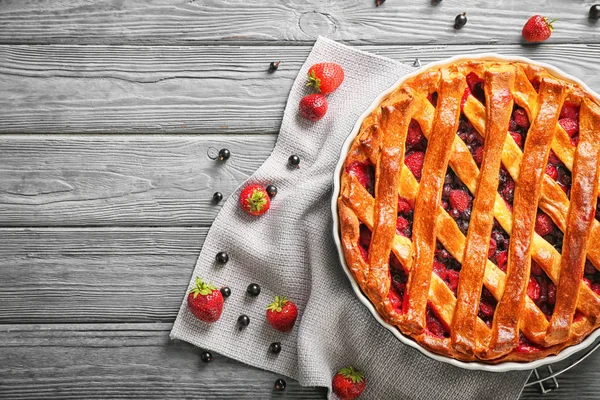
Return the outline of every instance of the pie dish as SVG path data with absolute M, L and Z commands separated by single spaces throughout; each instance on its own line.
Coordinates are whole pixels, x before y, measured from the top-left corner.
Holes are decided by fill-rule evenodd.
M 554 355 L 566 356 L 599 336 L 600 317 L 600 213 L 597 209 L 600 149 L 600 103 L 597 96 L 582 83 L 551 68 L 520 58 L 508 59 L 491 55 L 457 59 L 427 67 L 405 78 L 381 96 L 361 118 L 344 148 L 338 169 L 333 208 L 339 219 L 333 219 L 344 266 L 381 321 L 400 338 L 429 355 L 436 354 L 463 367 L 466 362 L 477 364 L 511 364 L 543 360 L 559 361 Z

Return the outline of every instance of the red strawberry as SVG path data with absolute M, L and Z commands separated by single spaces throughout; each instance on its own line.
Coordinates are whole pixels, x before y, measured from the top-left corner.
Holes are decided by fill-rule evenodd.
M 356 176 L 358 180 L 367 191 L 372 194 L 374 193 L 375 174 L 375 170 L 373 165 L 369 162 L 362 162 L 356 161 L 346 166 L 346 169 L 349 174 Z
M 535 226 L 535 232 L 542 236 L 547 235 L 552 232 L 554 228 L 554 224 L 552 220 L 548 215 L 543 213 L 539 213 L 536 217 Z
M 497 265 L 499 269 L 506 273 L 507 269 L 507 266 L 508 254 L 507 250 L 502 250 L 504 251 L 500 251 L 496 256 L 496 259 Z
M 483 159 L 483 155 L 484 147 L 482 146 L 476 150 L 474 157 L 474 161 L 475 160 L 477 164 L 481 165 Z
M 309 81 L 306 86 L 312 86 L 319 92 L 323 94 L 328 94 L 336 90 L 341 85 L 344 80 L 344 72 L 342 68 L 339 64 L 329 62 L 312 65 L 308 72 L 308 77 Z
M 465 191 L 461 190 L 451 190 L 449 196 L 449 200 L 452 207 L 461 213 L 462 213 L 469 208 L 471 201 L 470 197 Z
M 282 332 L 287 332 L 291 331 L 297 318 L 298 314 L 296 305 L 283 296 L 275 296 L 274 301 L 267 306 L 266 317 L 270 325 L 275 329 Z
M 554 152 L 552 149 L 549 154 L 549 156 L 548 161 L 552 164 L 557 165 L 561 163 L 563 163 L 562 162 Z
M 437 261 L 433 261 L 433 271 L 439 277 L 443 280 L 445 280 L 447 276 L 447 269 L 445 265 Z
M 578 122 L 574 119 L 570 118 L 563 118 L 558 121 L 561 126 L 565 131 L 571 138 L 578 134 L 579 130 L 579 126 Z
M 514 119 L 516 124 L 520 127 L 524 129 L 528 129 L 530 125 L 529 119 L 524 109 L 520 108 L 519 108 L 514 111 L 513 116 Z
M 332 391 L 342 400 L 352 400 L 357 398 L 361 395 L 365 388 L 366 382 L 363 374 L 351 366 L 342 369 L 333 377 L 332 384 Z
M 567 101 L 565 101 L 561 110 L 560 114 L 560 118 L 569 118 L 573 119 L 578 120 L 579 112 L 579 107 L 577 104 Z
M 424 137 L 420 126 L 416 120 L 412 119 L 410 122 L 406 139 L 406 144 L 409 146 L 414 146 L 419 144 Z
M 209 323 L 217 321 L 221 315 L 223 307 L 223 298 L 221 292 L 216 287 L 211 284 L 206 284 L 198 277 L 196 277 L 195 285 L 189 293 L 187 300 L 190 311 L 200 320 Z
M 326 99 L 323 95 L 319 94 L 309 94 L 301 99 L 299 106 L 299 111 L 302 117 L 312 121 L 317 121 L 324 117 L 328 109 L 328 104 Z
M 448 269 L 447 272 L 446 281 L 449 288 L 456 294 L 457 289 L 459 280 L 459 271 L 454 270 L 452 269 Z
M 409 169 L 413 174 L 417 180 L 420 180 L 423 166 L 424 162 L 425 154 L 422 152 L 413 152 L 405 157 L 404 163 Z
M 270 198 L 265 188 L 259 185 L 254 184 L 248 186 L 243 189 L 240 195 L 240 204 L 244 211 L 251 215 L 255 215 L 256 216 L 264 214 L 270 207 Z
M 546 174 L 554 180 L 556 180 L 558 176 L 558 172 L 556 168 L 551 164 L 547 164 L 545 171 Z
M 479 309 L 480 311 L 484 316 L 489 318 L 493 316 L 495 311 L 495 306 L 494 306 L 486 301 L 482 300 L 481 299 Z
M 497 250 L 497 244 L 495 239 L 494 238 L 490 238 L 489 249 L 488 254 L 488 258 L 492 258 L 496 252 Z
M 526 22 L 523 28 L 522 33 L 523 38 L 528 42 L 542 42 L 546 40 L 551 36 L 553 29 L 552 23 L 556 21 L 555 19 L 549 22 L 547 18 L 540 15 L 535 15 Z

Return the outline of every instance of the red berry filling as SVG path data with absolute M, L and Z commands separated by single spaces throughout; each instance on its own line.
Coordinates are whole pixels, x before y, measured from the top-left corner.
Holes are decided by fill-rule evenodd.
M 440 277 L 454 294 L 456 297 L 461 266 L 461 265 L 443 246 L 440 242 L 437 242 L 436 247 L 435 256 L 433 264 L 433 272 Z
M 559 122 L 561 126 L 569 136 L 572 145 L 577 146 L 579 139 L 579 114 L 580 106 L 574 103 L 569 102 L 565 102 L 561 110 Z
M 398 205 L 396 227 L 396 234 L 404 236 L 410 238 L 412 237 L 412 229 L 414 210 L 413 212 L 413 207 L 408 199 L 399 196 L 398 201 Z
M 410 152 L 406 154 L 404 161 L 405 164 L 415 177 L 419 182 L 422 174 L 423 163 L 424 165 L 425 153 L 422 151 L 413 151 L 415 152 Z
M 438 94 L 439 93 L 436 92 L 428 94 L 427 98 L 434 107 L 438 106 L 437 105 L 438 98 Z
M 549 152 L 548 163 L 545 173 L 555 180 L 556 180 L 559 185 L 569 197 L 572 181 L 572 177 L 571 173 L 564 164 L 552 150 Z
M 469 221 L 471 216 L 473 200 L 473 197 L 467 188 L 457 176 L 451 168 L 448 168 L 445 178 L 444 185 L 442 191 L 441 205 L 450 215 L 456 222 L 460 230 L 466 235 L 468 230 Z
M 530 353 L 540 351 L 541 349 L 540 347 L 536 345 L 531 342 L 521 333 L 520 332 L 519 340 L 519 344 L 517 348 L 516 349 L 517 352 L 526 353 Z
M 479 167 L 482 161 L 483 151 L 483 137 L 479 134 L 471 123 L 466 117 L 465 115 L 461 113 L 457 134 L 465 143 L 471 154 L 475 160 Z
M 596 295 L 600 296 L 600 272 L 592 264 L 589 260 L 586 260 L 585 268 L 584 273 L 584 282 L 589 282 L 589 287 Z
M 502 271 L 506 272 L 508 256 L 509 240 L 510 240 L 509 236 L 495 219 L 494 224 L 492 230 L 490 241 L 490 245 L 488 255 L 489 259 L 497 265 Z
M 408 282 L 408 277 L 404 268 L 400 263 L 394 254 L 391 254 L 389 261 L 390 266 L 391 280 L 390 293 L 389 298 L 391 302 L 394 309 L 398 312 L 402 312 L 404 295 L 405 295 L 407 280 Z
M 374 195 L 375 173 L 375 168 L 373 164 L 368 160 L 362 162 L 357 161 L 345 166 L 348 174 L 356 176 L 359 181 L 366 189 L 371 195 Z
M 512 207 L 513 201 L 514 199 L 515 183 L 514 181 L 508 172 L 504 167 L 501 167 L 499 174 L 499 179 L 498 192 L 508 205 Z
M 372 234 L 366 225 L 360 224 L 360 230 L 359 241 L 358 246 L 361 252 L 361 254 L 365 261 L 369 260 L 368 259 L 368 255 L 371 239 Z
M 483 80 L 478 77 L 473 71 L 466 76 L 466 80 L 468 85 L 468 88 L 473 96 L 478 100 L 485 106 L 486 101 L 485 99 L 484 84 Z
M 416 120 L 412 119 L 409 125 L 406 140 L 406 145 L 405 149 L 406 153 L 420 152 L 424 151 L 427 147 L 427 140 L 425 137 L 419 124 Z
M 515 105 L 513 108 L 513 112 L 510 120 L 508 129 L 510 134 L 514 140 L 521 150 L 525 149 L 524 148 L 525 141 L 530 124 L 529 119 L 525 110 L 519 106 Z
M 450 337 L 449 329 L 447 325 L 440 319 L 429 302 L 428 302 L 426 314 L 426 333 L 427 333 L 440 338 L 446 338 Z
M 497 304 L 497 302 L 490 291 L 487 288 L 483 287 L 481 295 L 478 316 L 491 328 L 495 311 Z

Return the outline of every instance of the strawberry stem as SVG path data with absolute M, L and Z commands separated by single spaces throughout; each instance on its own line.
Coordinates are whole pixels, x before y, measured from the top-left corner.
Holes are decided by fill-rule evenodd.
M 198 277 L 196 277 L 195 281 L 195 285 L 190 291 L 194 298 L 197 298 L 198 294 L 205 296 L 210 294 L 217 289 L 212 283 L 205 283 Z
M 351 365 L 349 366 L 341 369 L 339 372 L 343 377 L 349 379 L 354 383 L 358 383 L 363 381 L 364 379 L 364 374 L 357 370 L 352 366 Z
M 284 305 L 290 301 L 284 296 L 274 296 L 274 301 L 270 303 L 267 307 L 267 310 L 270 310 L 274 312 L 281 312 Z

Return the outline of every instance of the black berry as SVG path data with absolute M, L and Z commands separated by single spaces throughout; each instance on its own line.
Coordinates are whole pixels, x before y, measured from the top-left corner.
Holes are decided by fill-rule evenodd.
M 269 352 L 270 352 L 274 354 L 279 354 L 281 351 L 281 343 L 279 342 L 274 342 L 269 345 Z
M 208 363 L 209 362 L 213 361 L 213 357 L 211 353 L 207 351 L 204 352 L 200 354 L 202 355 L 200 357 L 202 362 Z
M 266 190 L 270 198 L 272 198 L 276 196 L 277 192 L 277 187 L 273 185 L 268 185 L 266 188 Z
M 383 4 L 386 0 L 375 0 L 376 7 L 378 7 Z
M 596 20 L 600 19 L 600 4 L 596 4 L 592 6 L 591 7 L 589 11 L 589 18 L 595 20 Z
M 223 197 L 222 193 L 218 192 L 215 192 L 213 195 L 213 201 L 216 203 L 220 202 L 223 198 Z
M 219 160 L 224 161 L 228 159 L 229 159 L 230 155 L 230 151 L 227 149 L 221 149 L 218 156 L 219 158 Z
M 274 386 L 275 390 L 280 391 L 281 391 L 285 390 L 286 386 L 286 384 L 285 380 L 281 379 L 277 379 L 275 382 Z
M 250 319 L 247 315 L 243 314 L 238 317 L 238 325 L 239 323 L 240 327 L 244 327 L 248 326 L 250 322 Z
M 231 295 L 231 290 L 230 288 L 225 286 L 220 289 L 220 291 L 223 297 L 227 298 L 228 297 Z
M 229 258 L 227 253 L 225 252 L 219 252 L 218 254 L 217 252 L 216 258 L 215 256 L 217 262 L 224 264 L 228 262 Z
M 259 285 L 255 283 L 251 283 L 247 288 L 247 292 L 250 296 L 255 297 L 259 295 L 261 291 L 261 289 Z
M 300 161 L 300 157 L 296 155 L 291 155 L 288 160 L 290 164 L 295 166 L 299 165 Z
M 466 25 L 467 21 L 466 13 L 463 12 L 463 13 L 456 16 L 455 21 L 454 28 L 456 29 L 460 29 Z
M 279 61 L 275 62 L 271 62 L 269 68 L 269 72 L 275 72 L 278 68 L 281 62 Z

